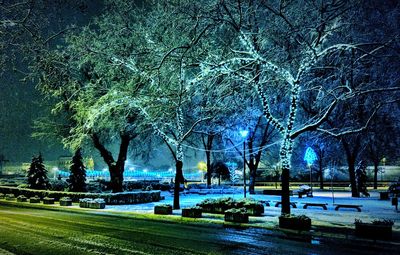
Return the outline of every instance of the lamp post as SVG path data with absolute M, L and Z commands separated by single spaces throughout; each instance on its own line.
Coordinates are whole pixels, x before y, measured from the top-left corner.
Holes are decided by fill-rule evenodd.
M 383 182 L 383 174 L 385 171 L 386 158 L 384 156 L 381 161 L 382 161 L 383 166 L 380 172 L 381 172 L 381 182 Z
M 244 140 L 243 143 L 243 180 L 244 194 L 244 198 L 246 198 L 246 172 L 245 174 L 246 168 L 246 161 L 245 150 L 246 138 L 248 134 L 248 130 L 242 130 L 241 129 L 240 134 Z

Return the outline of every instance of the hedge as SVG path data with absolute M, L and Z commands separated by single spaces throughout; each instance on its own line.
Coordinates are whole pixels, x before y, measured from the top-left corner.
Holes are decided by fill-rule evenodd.
M 22 188 L 4 186 L 0 186 L 0 193 L 9 194 L 13 194 L 16 196 L 23 195 L 27 197 L 32 197 L 37 196 L 42 199 L 45 197 L 53 198 L 57 201 L 63 197 L 69 197 L 75 202 L 79 202 L 79 199 L 88 198 L 96 199 L 100 198 L 105 200 L 108 205 L 130 204 L 134 204 L 152 202 L 158 202 L 161 198 L 160 191 L 144 191 L 132 192 L 110 193 L 94 193 L 72 192 L 53 191 L 43 190 L 38 190 Z

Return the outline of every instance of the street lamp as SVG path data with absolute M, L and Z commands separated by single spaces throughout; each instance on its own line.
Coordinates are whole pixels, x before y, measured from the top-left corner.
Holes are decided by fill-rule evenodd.
M 310 147 L 309 146 L 306 150 L 304 158 L 304 161 L 306 161 L 310 171 L 310 187 L 312 191 L 312 167 L 313 163 L 317 160 L 317 156 L 314 150 Z
M 382 161 L 383 166 L 381 170 L 381 182 L 383 182 L 383 174 L 385 171 L 386 158 L 384 156 L 381 161 Z
M 246 163 L 245 150 L 245 146 L 246 138 L 248 134 L 248 130 L 240 130 L 240 134 L 244 140 L 243 143 L 243 178 L 244 194 L 244 198 L 246 198 L 246 172 L 245 174 L 246 168 Z

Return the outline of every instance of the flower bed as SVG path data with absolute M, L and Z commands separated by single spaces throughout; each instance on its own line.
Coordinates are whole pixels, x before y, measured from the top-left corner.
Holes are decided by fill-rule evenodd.
M 311 229 L 311 219 L 308 217 L 304 215 L 298 215 L 300 216 L 292 215 L 281 215 L 283 216 L 279 216 L 279 227 L 282 228 L 297 230 L 307 230 L 307 231 Z
M 245 208 L 248 215 L 255 216 L 261 216 L 264 212 L 264 206 L 259 202 L 253 199 L 245 199 L 235 200 L 229 197 L 228 198 L 214 199 L 206 199 L 196 205 L 203 209 L 203 212 L 212 213 L 224 213 L 230 209 L 236 209 Z
M 17 202 L 27 202 L 27 197 L 26 197 L 22 195 L 21 195 L 17 197 Z
M 167 215 L 172 214 L 172 206 L 168 204 L 165 204 L 161 205 L 156 205 L 154 208 L 154 214 Z
M 197 218 L 201 218 L 202 216 L 202 209 L 203 208 L 195 206 L 197 207 L 183 208 L 182 211 L 182 217 Z
M 394 223 L 393 221 L 389 220 L 382 220 L 374 221 L 370 223 L 364 223 L 360 220 L 356 219 L 355 222 L 355 235 L 359 237 L 374 239 L 386 240 L 390 240 L 392 236 L 392 227 Z
M 47 197 L 56 199 L 54 201 L 59 201 L 63 197 L 70 197 L 72 201 L 77 202 L 81 199 L 86 198 L 90 198 L 95 199 L 100 198 L 105 200 L 106 204 L 116 205 L 121 204 L 135 204 L 151 202 L 156 202 L 162 199 L 161 198 L 160 191 L 144 191 L 132 192 L 110 193 L 95 193 L 73 192 L 52 191 L 44 190 L 38 190 L 14 187 L 0 186 L 0 193 L 14 194 L 16 196 L 23 195 L 27 197 L 32 197 L 37 196 L 41 198 Z
M 62 198 L 61 198 L 59 202 L 60 202 L 60 206 L 72 206 L 72 199 L 71 199 L 68 197 L 64 197 Z
M 224 220 L 228 222 L 241 223 L 248 223 L 249 221 L 249 217 L 247 213 L 245 208 L 237 209 L 233 208 L 225 211 Z
M 82 208 L 100 209 L 104 209 L 106 204 L 104 200 L 105 199 L 98 199 L 84 198 L 79 201 L 79 206 Z

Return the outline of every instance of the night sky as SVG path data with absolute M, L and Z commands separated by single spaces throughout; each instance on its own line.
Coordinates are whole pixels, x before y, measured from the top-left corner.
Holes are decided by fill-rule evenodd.
M 50 110 L 46 104 L 39 92 L 35 88 L 35 84 L 29 81 L 25 82 L 21 81 L 24 76 L 21 74 L 12 70 L 10 63 L 8 62 L 0 75 L 0 89 L 1 93 L 0 102 L 0 155 L 3 154 L 5 158 L 13 162 L 30 162 L 32 156 L 41 152 L 46 160 L 56 160 L 59 156 L 72 155 L 69 151 L 63 149 L 63 145 L 57 142 L 41 141 L 36 138 L 31 137 L 33 129 L 33 121 L 39 117 L 47 116 Z M 62 4 L 59 9 L 60 13 L 53 16 L 47 15 L 50 20 L 49 24 L 43 25 L 43 29 L 44 33 L 53 30 L 57 31 L 66 26 L 73 24 L 80 26 L 86 25 L 90 19 L 99 13 L 103 7 L 100 0 L 69 0 Z M 37 6 L 48 8 L 46 0 L 42 2 L 38 1 L 37 4 L 46 6 Z M 17 68 L 26 69 L 26 65 L 23 63 Z M 77 6 L 76 2 L 83 3 Z M 77 7 L 72 10 L 72 6 Z M 67 4 L 70 2 L 75 4 Z

